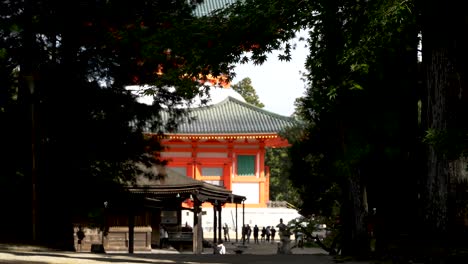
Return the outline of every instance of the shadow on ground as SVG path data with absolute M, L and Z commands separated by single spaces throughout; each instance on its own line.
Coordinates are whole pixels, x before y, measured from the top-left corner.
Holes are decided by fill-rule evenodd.
M 235 254 L 217 255 L 212 254 L 212 249 L 205 249 L 203 254 L 197 255 L 185 252 L 181 254 L 176 251 L 172 252 L 164 251 L 148 253 L 138 253 L 134 254 L 118 253 L 81 253 L 65 251 L 59 251 L 42 247 L 37 247 L 25 245 L 10 245 L 0 244 L 0 264 L 8 263 L 15 264 L 90 264 L 117 263 L 132 263 L 136 264 L 155 263 L 188 264 L 216 264 L 261 264 L 278 263 L 297 264 L 301 263 L 318 264 L 329 264 L 333 263 L 332 259 L 328 256 L 317 254 L 301 254 L 300 252 L 289 255 L 278 255 L 274 254 L 275 245 L 249 245 L 244 253 L 239 255 Z M 234 243 L 226 246 L 231 249 L 235 247 Z

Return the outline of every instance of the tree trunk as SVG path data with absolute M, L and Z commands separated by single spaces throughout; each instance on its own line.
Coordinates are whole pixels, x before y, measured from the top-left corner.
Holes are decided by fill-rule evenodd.
M 449 175 L 451 176 L 449 188 L 449 206 L 448 210 L 449 216 L 449 225 L 450 229 L 449 232 L 453 234 L 452 239 L 455 243 L 461 242 L 466 244 L 465 240 L 468 233 L 468 162 L 468 158 L 464 157 L 454 161 L 449 162 Z
M 430 143 L 427 152 L 427 174 L 423 182 L 423 192 L 424 204 L 423 218 L 427 231 L 437 238 L 446 237 L 449 233 L 454 234 L 460 233 L 456 230 L 451 230 L 450 219 L 454 218 L 460 208 L 456 209 L 454 204 L 454 199 L 458 194 L 457 188 L 452 186 L 463 177 L 463 170 L 455 169 L 466 164 L 466 160 L 460 159 L 461 152 L 458 147 L 466 143 L 466 134 L 468 130 L 466 119 L 468 112 L 468 91 L 467 87 L 468 53 L 466 49 L 467 42 L 461 32 L 465 32 L 467 27 L 466 20 L 468 16 L 464 13 L 462 3 L 455 2 L 429 1 L 424 2 L 422 12 L 423 16 L 423 63 L 425 67 L 425 86 L 426 98 L 424 115 L 426 123 L 426 129 L 440 133 L 446 136 L 438 138 L 442 141 L 442 147 Z M 453 141 L 453 135 L 462 134 L 462 139 Z
M 343 234 L 342 255 L 366 256 L 368 255 L 370 247 L 365 221 L 367 214 L 367 202 L 365 199 L 365 188 L 358 174 L 347 178 L 347 188 L 342 209 L 343 223 L 342 230 Z
M 448 221 L 447 217 L 448 187 L 449 181 L 448 162 L 445 156 L 439 153 L 430 145 L 428 149 L 427 158 L 427 173 L 424 185 L 424 198 L 425 203 L 424 212 L 424 219 L 430 231 L 441 235 L 445 233 Z M 448 51 L 445 47 L 431 50 L 427 57 L 429 59 L 427 67 L 426 77 L 427 101 L 428 103 L 426 112 L 427 124 L 427 128 L 436 131 L 446 131 L 447 127 L 447 111 L 446 106 L 447 102 L 446 93 L 448 85 Z
M 35 41 L 35 33 L 33 28 L 34 5 L 33 1 L 24 1 L 24 13 L 23 15 L 24 29 L 22 36 L 24 44 L 23 45 L 24 59 L 21 63 L 20 72 L 21 80 L 19 89 L 19 95 L 18 99 L 23 107 L 24 112 L 27 116 L 23 116 L 24 120 L 28 120 L 29 124 L 28 128 L 30 131 L 30 148 L 28 152 L 30 153 L 30 164 L 31 202 L 31 240 L 37 242 L 39 233 L 38 228 L 38 201 L 37 197 L 38 177 L 38 143 L 39 141 L 37 137 L 37 106 L 36 85 L 35 80 L 37 73 L 38 63 L 35 48 L 37 48 Z

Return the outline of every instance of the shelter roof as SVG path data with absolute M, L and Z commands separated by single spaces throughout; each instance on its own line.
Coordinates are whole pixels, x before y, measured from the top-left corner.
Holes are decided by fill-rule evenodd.
M 183 197 L 188 197 L 188 195 L 192 195 L 203 201 L 215 201 L 236 203 L 240 203 L 246 198 L 243 196 L 235 195 L 229 190 L 223 187 L 214 185 L 185 176 L 170 168 L 158 165 L 147 167 L 142 164 L 137 164 L 142 173 L 136 176 L 136 181 L 132 184 L 128 184 L 127 188 L 131 193 L 140 194 L 146 194 L 155 198 L 160 198 L 170 196 L 174 196 L 178 194 Z
M 295 121 L 293 118 L 279 115 L 260 108 L 229 96 L 226 99 L 216 104 L 208 106 L 193 108 L 190 109 L 187 117 L 178 125 L 178 129 L 174 134 L 206 135 L 221 134 L 225 135 L 234 134 L 276 134 L 285 128 L 293 125 Z

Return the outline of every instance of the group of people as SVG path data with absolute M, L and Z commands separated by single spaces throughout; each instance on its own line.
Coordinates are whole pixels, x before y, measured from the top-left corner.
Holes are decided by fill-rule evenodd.
M 275 226 L 267 226 L 260 229 L 256 224 L 252 229 L 249 224 L 245 224 L 242 229 L 242 241 L 245 243 L 249 243 L 253 232 L 254 243 L 258 244 L 261 242 L 269 242 L 274 243 L 277 232 L 277 229 L 275 229 Z M 284 223 L 282 219 L 280 219 L 280 223 L 276 226 L 278 228 L 278 232 L 286 233 L 287 227 Z M 224 241 L 230 241 L 229 232 L 229 228 L 227 224 L 223 225 L 224 237 Z M 260 236 L 260 241 L 259 239 Z
M 253 232 L 253 235 L 254 243 L 258 244 L 261 242 L 269 242 L 273 243 L 275 239 L 276 233 L 277 232 L 274 226 L 269 226 L 263 227 L 261 230 L 256 224 L 252 229 L 249 224 L 246 224 L 242 229 L 242 241 L 248 243 L 250 243 L 250 239 Z M 260 236 L 260 242 L 259 239 L 259 234 Z
M 249 224 L 245 224 L 242 229 L 242 239 L 243 243 L 250 243 L 250 239 L 253 232 L 253 237 L 255 245 L 261 243 L 259 242 L 274 243 L 277 232 L 274 226 L 267 226 L 260 229 L 256 224 L 252 229 Z M 223 242 L 230 242 L 229 228 L 226 222 L 223 227 L 224 235 L 224 241 L 220 240 L 217 246 L 219 254 L 225 254 L 225 248 Z M 168 247 L 168 239 L 169 237 L 167 228 L 161 224 L 160 227 L 160 248 Z M 279 235 L 289 233 L 286 225 L 284 224 L 282 219 L 280 219 L 280 223 L 276 226 L 278 229 Z M 187 222 L 183 228 L 182 226 L 183 231 L 192 231 L 192 229 Z M 260 235 L 260 240 L 258 239 Z

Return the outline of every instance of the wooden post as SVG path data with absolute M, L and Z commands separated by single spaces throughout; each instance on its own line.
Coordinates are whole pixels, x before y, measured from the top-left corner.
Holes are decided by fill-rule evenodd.
M 213 204 L 213 254 L 216 254 L 217 238 L 217 207 L 217 202 L 216 200 Z
M 203 213 L 202 215 L 201 204 L 200 206 L 200 210 L 198 213 L 198 226 L 197 230 L 199 235 L 198 235 L 197 239 L 198 247 L 198 254 L 201 254 L 203 250 L 203 234 L 202 217 Z
M 129 209 L 128 230 L 129 228 L 128 233 L 129 234 L 128 241 L 128 252 L 129 254 L 133 254 L 134 252 L 134 231 L 135 221 L 135 217 L 133 209 Z
M 202 235 L 202 231 L 201 222 L 202 224 L 201 217 L 202 213 L 201 212 L 201 207 L 200 209 L 201 202 L 197 200 L 194 200 L 194 217 L 193 222 L 194 220 L 193 231 L 193 253 L 196 254 L 201 254 L 203 249 L 202 239 L 203 239 Z
M 197 230 L 198 228 L 198 204 L 196 200 L 193 203 L 193 231 L 192 248 L 192 252 L 195 254 L 197 254 L 198 246 L 198 242 L 197 244 L 198 238 L 197 240 L 198 234 Z
M 221 241 L 222 237 L 222 217 L 221 212 L 222 214 L 222 205 L 220 204 L 217 206 L 219 207 L 218 210 L 219 217 L 218 218 L 218 241 Z
M 236 240 L 236 244 L 238 241 L 238 206 L 236 202 L 235 205 L 235 217 L 236 215 L 235 224 Z
M 243 216 L 242 225 L 242 231 L 244 230 L 245 226 L 245 203 L 246 202 L 242 201 Z M 244 232 L 242 232 L 242 236 L 243 244 L 245 244 L 245 237 Z

